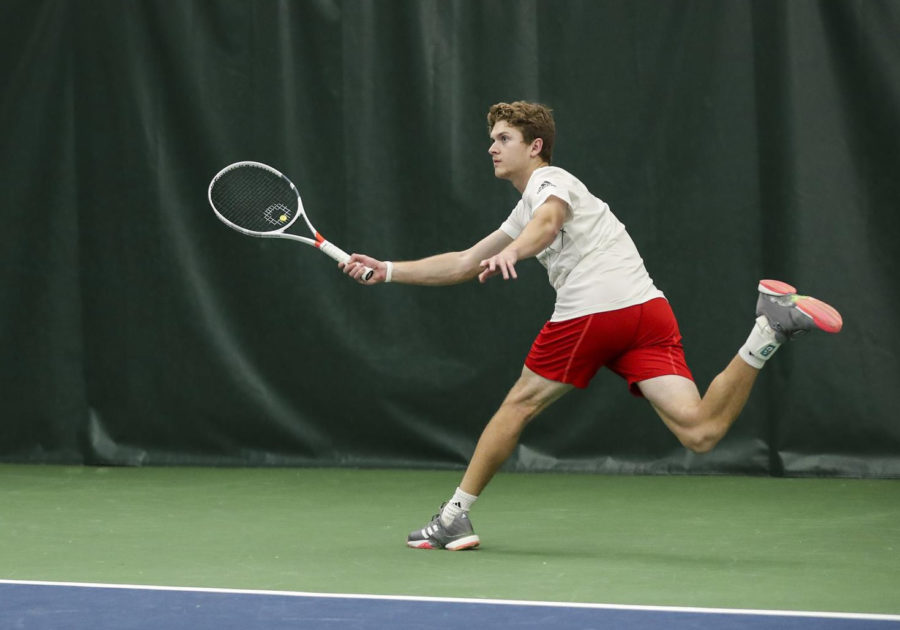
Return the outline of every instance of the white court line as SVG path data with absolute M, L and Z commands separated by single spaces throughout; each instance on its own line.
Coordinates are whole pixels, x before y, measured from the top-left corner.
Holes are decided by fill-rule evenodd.
M 374 600 L 502 605 L 640 611 L 657 612 L 772 616 L 850 619 L 885 621 L 900 621 L 900 615 L 782 610 L 714 608 L 588 603 L 443 597 L 363 594 L 318 593 L 314 592 L 217 588 L 69 582 L 0 579 L 0 584 L 133 590 L 184 592 L 247 595 L 279 596 L 288 597 Z

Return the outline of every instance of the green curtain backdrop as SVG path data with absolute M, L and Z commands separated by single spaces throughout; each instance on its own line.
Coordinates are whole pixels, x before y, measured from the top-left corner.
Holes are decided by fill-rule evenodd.
M 0 68 L 5 79 L 0 108 L 2 343 L 0 461 L 138 465 L 169 464 L 459 467 L 464 464 L 482 427 L 516 377 L 533 337 L 552 311 L 553 293 L 536 261 L 520 264 L 520 280 L 432 289 L 395 285 L 361 288 L 341 276 L 329 258 L 292 242 L 246 238 L 216 222 L 205 196 L 210 178 L 224 165 L 244 158 L 270 163 L 293 178 L 319 231 L 346 249 L 397 261 L 468 246 L 498 226 L 518 199 L 509 184 L 494 180 L 487 153 L 486 109 L 497 100 L 536 99 L 555 108 L 559 134 L 554 161 L 582 179 L 623 220 L 680 320 L 689 362 L 702 390 L 740 347 L 751 327 L 758 278 L 778 277 L 836 305 L 845 317 L 844 331 L 791 342 L 764 370 L 743 415 L 717 450 L 699 457 L 683 450 L 645 403 L 632 398 L 617 377 L 602 371 L 588 390 L 570 394 L 529 427 L 509 467 L 522 470 L 578 470 L 617 473 L 743 472 L 782 475 L 900 476 L 900 437 L 895 388 L 900 381 L 897 266 L 900 237 L 900 4 L 888 1 L 430 0 L 183 0 L 5 0 L 0 6 Z

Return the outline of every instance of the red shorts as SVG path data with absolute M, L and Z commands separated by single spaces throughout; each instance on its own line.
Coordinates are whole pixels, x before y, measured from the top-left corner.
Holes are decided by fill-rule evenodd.
M 545 378 L 584 389 L 599 369 L 604 366 L 627 380 L 630 391 L 637 396 L 642 395 L 637 385 L 640 381 L 664 375 L 678 375 L 694 380 L 686 364 L 677 322 L 667 300 L 663 298 L 656 298 L 645 303 L 617 310 L 592 314 L 570 320 L 546 323 L 534 342 L 525 362 L 526 367 Z

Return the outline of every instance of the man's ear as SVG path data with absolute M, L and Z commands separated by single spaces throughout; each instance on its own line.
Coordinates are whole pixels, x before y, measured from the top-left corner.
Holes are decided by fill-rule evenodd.
M 538 156 L 541 152 L 543 148 L 543 138 L 537 138 L 531 143 L 530 152 L 530 156 L 534 157 Z

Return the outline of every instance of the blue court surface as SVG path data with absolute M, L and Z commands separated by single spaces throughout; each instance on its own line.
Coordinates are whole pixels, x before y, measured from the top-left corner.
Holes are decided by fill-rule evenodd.
M 780 611 L 733 610 L 485 600 L 368 596 L 265 591 L 250 591 L 16 581 L 0 580 L 0 628 L 30 630 L 231 630 L 332 629 L 423 630 L 450 626 L 472 630 L 499 628 L 549 628 L 565 630 L 602 628 L 664 630 L 712 629 L 847 630 L 879 630 L 900 629 L 900 616 Z

